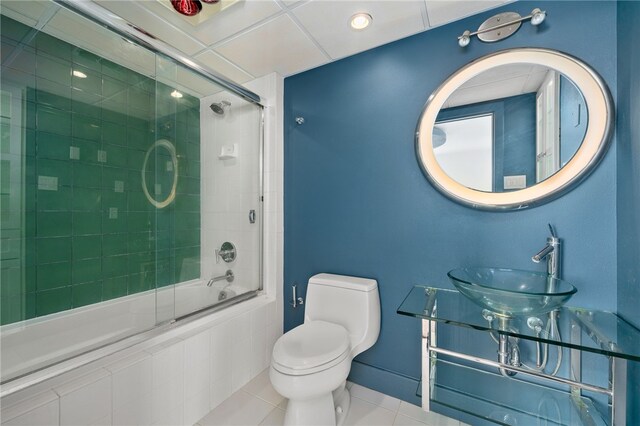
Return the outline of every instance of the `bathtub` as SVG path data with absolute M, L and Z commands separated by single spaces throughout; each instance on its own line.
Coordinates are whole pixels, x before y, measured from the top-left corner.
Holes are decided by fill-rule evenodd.
M 204 280 L 195 280 L 140 293 L 7 325 L 0 327 L 0 356 L 2 361 L 0 365 L 2 383 L 26 374 L 154 328 L 158 324 L 165 323 L 211 306 L 230 300 L 252 290 L 238 285 L 230 285 L 226 282 L 219 282 L 208 288 Z M 131 344 L 139 343 L 134 339 Z

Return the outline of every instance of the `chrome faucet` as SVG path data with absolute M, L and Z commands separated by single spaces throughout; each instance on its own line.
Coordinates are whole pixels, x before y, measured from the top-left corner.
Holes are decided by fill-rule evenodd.
M 547 259 L 547 273 L 548 275 L 545 292 L 552 292 L 556 290 L 557 280 L 560 279 L 561 271 L 561 241 L 557 236 L 551 224 L 548 224 L 551 236 L 547 238 L 547 243 L 544 248 L 532 257 L 533 262 L 538 263 L 545 258 Z M 553 339 L 559 339 L 557 319 L 558 311 L 553 311 L 549 313 L 549 325 L 550 323 L 549 337 Z M 546 355 L 548 348 L 545 343 L 545 360 L 542 364 L 546 365 Z M 558 349 L 561 353 L 562 348 L 558 345 Z M 559 353 L 559 362 L 562 360 L 561 356 Z
M 529 367 L 521 361 L 518 339 L 499 332 L 498 338 L 491 335 L 498 345 L 498 360 L 501 365 L 519 367 L 523 365 L 530 369 L 544 372 L 548 363 L 549 342 L 542 345 L 538 342 L 536 346 L 536 367 Z M 548 224 L 551 236 L 547 238 L 547 243 L 539 252 L 532 257 L 532 262 L 539 263 L 546 258 L 547 264 L 546 292 L 552 292 L 556 290 L 556 286 L 561 273 L 561 241 L 557 236 L 551 224 Z M 536 317 L 529 317 L 526 324 L 535 332 L 538 337 L 544 332 L 546 338 L 561 341 L 558 325 L 558 310 L 550 311 L 546 327 L 541 319 Z M 557 344 L 558 352 L 556 367 L 551 375 L 556 376 L 562 361 L 562 347 Z M 499 366 L 500 375 L 507 377 L 512 377 L 517 373 Z M 497 330 L 508 330 L 507 318 L 498 318 L 500 322 Z M 488 311 L 483 311 L 483 317 L 491 324 L 495 317 Z
M 551 236 L 547 238 L 547 243 L 544 248 L 532 257 L 532 261 L 536 263 L 541 262 L 545 257 L 547 260 L 547 274 L 556 279 L 559 279 L 561 274 L 561 241 L 557 236 L 551 224 L 548 224 Z

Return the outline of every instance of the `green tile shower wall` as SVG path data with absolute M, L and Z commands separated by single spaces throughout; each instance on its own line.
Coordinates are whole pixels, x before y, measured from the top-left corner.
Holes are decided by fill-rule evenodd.
M 30 29 L 2 15 L 3 85 L 19 82 L 22 90 L 23 117 L 21 129 L 13 129 L 2 119 L 2 156 L 11 159 L 9 138 L 12 131 L 22 131 L 23 188 L 24 207 L 10 205 L 8 196 L 11 179 L 3 161 L 2 190 L 2 271 L 0 287 L 0 324 L 6 324 L 99 302 L 200 277 L 200 147 L 199 100 L 186 95 L 178 101 L 168 95 L 173 89 L 91 53 L 39 32 L 28 44 L 20 43 Z M 163 209 L 157 209 L 149 203 L 142 190 L 141 170 L 146 151 L 158 139 L 166 139 L 175 144 L 179 163 L 179 177 L 175 202 Z M 57 190 L 38 189 L 43 176 L 57 178 Z M 11 229 L 10 217 L 21 216 L 21 230 Z M 10 64 L 4 60 L 18 46 L 20 50 Z M 72 70 L 80 70 L 87 78 L 73 77 Z M 161 157 L 151 155 L 151 164 Z M 153 189 L 155 181 L 147 184 Z

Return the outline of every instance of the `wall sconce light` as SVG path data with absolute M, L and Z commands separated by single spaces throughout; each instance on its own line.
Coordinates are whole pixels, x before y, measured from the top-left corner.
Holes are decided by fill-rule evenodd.
M 458 37 L 458 43 L 460 47 L 466 47 L 470 42 L 472 36 L 476 35 L 481 41 L 488 42 L 494 42 L 499 41 L 508 37 L 515 33 L 520 27 L 523 21 L 530 20 L 532 25 L 537 26 L 544 22 L 547 12 L 535 7 L 529 15 L 523 17 L 515 12 L 506 12 L 498 14 L 488 19 L 481 24 L 477 31 L 473 32 L 466 30 L 462 35 Z

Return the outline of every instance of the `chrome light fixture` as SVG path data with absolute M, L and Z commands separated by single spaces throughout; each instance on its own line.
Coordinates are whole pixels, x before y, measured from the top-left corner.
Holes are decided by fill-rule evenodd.
M 537 26 L 543 23 L 546 17 L 546 11 L 536 8 L 528 15 L 523 17 L 515 12 L 506 12 L 498 14 L 488 19 L 481 24 L 477 31 L 473 32 L 466 30 L 462 35 L 458 37 L 458 43 L 460 47 L 466 47 L 470 42 L 472 36 L 476 35 L 481 41 L 488 42 L 494 42 L 499 41 L 508 37 L 515 33 L 520 27 L 522 22 L 529 20 L 533 26 Z
M 470 43 L 470 39 L 471 33 L 469 30 L 465 30 L 463 34 L 458 38 L 458 43 L 460 47 L 465 47 Z
M 537 26 L 541 24 L 545 20 L 546 16 L 546 12 L 538 8 L 535 8 L 531 13 L 531 24 L 535 26 Z

